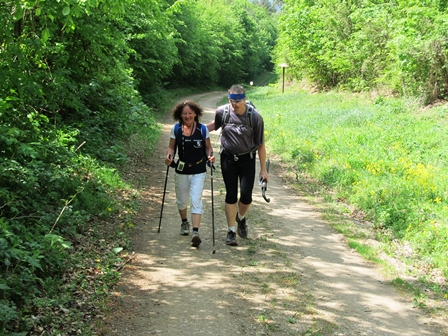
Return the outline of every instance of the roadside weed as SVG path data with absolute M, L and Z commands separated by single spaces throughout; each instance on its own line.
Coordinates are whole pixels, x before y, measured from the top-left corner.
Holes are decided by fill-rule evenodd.
M 440 113 L 439 108 L 423 110 L 413 102 L 382 98 L 378 98 L 373 102 L 365 97 L 334 92 L 323 95 L 314 95 L 291 88 L 290 92 L 275 94 L 273 88 L 260 88 L 250 93 L 265 121 L 267 145 L 269 153 L 277 155 L 290 172 L 290 177 L 304 186 L 327 201 L 340 204 L 333 214 L 325 213 L 338 231 L 355 240 L 364 239 L 370 233 L 364 234 L 367 230 L 336 223 L 339 215 L 353 216 L 372 224 L 370 231 L 380 243 L 375 248 L 389 250 L 399 258 L 406 258 L 406 263 L 414 269 L 415 275 L 420 275 L 424 272 L 448 278 L 448 179 L 446 168 L 448 164 L 448 118 L 446 113 Z M 380 251 L 376 251 L 361 242 L 350 241 L 351 246 L 371 261 L 380 262 Z M 408 253 L 404 256 L 400 256 L 400 246 L 405 246 Z M 426 281 L 429 286 L 434 279 L 427 277 Z
M 447 289 L 444 285 L 448 276 L 448 181 L 446 168 L 448 164 L 448 115 L 445 108 L 423 109 L 411 102 L 382 98 L 373 102 L 367 97 L 334 92 L 314 95 L 291 88 L 288 92 L 279 95 L 274 88 L 255 88 L 250 95 L 265 120 L 265 133 L 269 158 L 282 168 L 282 178 L 305 199 L 319 210 L 323 217 L 333 228 L 346 237 L 348 246 L 368 260 L 381 266 L 385 276 L 394 282 L 400 280 L 405 284 L 396 285 L 414 299 L 414 306 L 437 315 L 446 314 Z M 264 229 L 266 242 L 260 237 L 248 243 L 247 253 L 258 258 L 269 250 L 269 256 L 281 259 L 283 267 L 291 267 L 294 263 L 275 246 L 275 234 L 270 225 L 251 213 L 253 223 Z M 296 306 L 296 300 L 288 300 L 287 297 L 296 298 L 297 293 L 285 293 L 281 300 L 285 309 L 293 309 L 308 316 L 316 313 L 313 299 L 306 300 L 307 304 Z M 270 279 L 284 288 L 296 291 L 301 281 L 299 275 L 289 277 L 276 271 Z M 309 334 L 322 334 L 322 325 L 318 324 L 315 329 L 309 328 Z M 268 296 L 271 301 L 277 292 L 272 285 Z M 280 302 L 276 302 L 276 307 L 281 306 Z

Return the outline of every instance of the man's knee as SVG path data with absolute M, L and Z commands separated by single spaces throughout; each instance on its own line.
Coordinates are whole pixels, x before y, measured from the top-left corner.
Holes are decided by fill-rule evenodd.
M 238 200 L 236 196 L 226 196 L 225 201 L 225 203 L 230 204 L 236 204 Z
M 240 200 L 239 200 L 242 204 L 247 205 L 251 204 L 253 200 L 252 197 L 252 195 L 241 195 Z

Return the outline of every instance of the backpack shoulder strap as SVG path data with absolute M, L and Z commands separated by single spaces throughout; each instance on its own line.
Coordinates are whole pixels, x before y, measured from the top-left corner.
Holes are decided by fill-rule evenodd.
M 246 121 L 247 119 L 247 124 L 252 130 L 252 118 L 254 107 L 252 103 L 251 102 L 247 102 L 249 103 L 246 103 L 247 109 L 247 114 Z M 223 127 L 228 123 L 230 116 L 230 104 L 226 104 L 224 110 L 222 117 L 222 127 Z
M 174 133 L 176 137 L 176 139 L 179 131 L 179 129 L 181 124 L 180 123 L 176 123 L 174 127 Z
M 174 125 L 174 134 L 176 138 L 176 142 L 174 152 L 173 159 L 176 155 L 177 144 L 179 137 L 179 130 L 181 125 L 180 122 Z
M 206 125 L 202 124 L 201 125 L 201 133 L 203 141 L 207 140 L 206 139 Z M 177 139 L 177 137 L 179 132 L 180 126 L 182 124 L 178 123 L 176 125 L 175 123 L 174 133 Z
M 230 117 L 230 104 L 226 104 L 224 108 L 224 111 L 222 117 L 222 126 L 220 127 L 224 127 L 228 122 Z
M 249 104 L 245 104 L 247 105 L 247 114 L 246 119 L 249 127 L 252 129 L 252 118 L 254 107 L 249 101 Z
M 202 124 L 201 125 L 201 130 L 202 138 L 205 143 L 206 140 L 206 125 Z

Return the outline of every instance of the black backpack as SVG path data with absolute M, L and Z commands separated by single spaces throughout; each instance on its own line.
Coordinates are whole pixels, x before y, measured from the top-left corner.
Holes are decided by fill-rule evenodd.
M 250 101 L 246 101 L 247 112 L 246 121 L 247 124 L 252 131 L 252 113 L 255 108 L 255 105 Z M 223 131 L 222 130 L 228 122 L 230 117 L 230 103 L 225 106 L 224 111 L 222 117 L 222 121 L 221 132 Z

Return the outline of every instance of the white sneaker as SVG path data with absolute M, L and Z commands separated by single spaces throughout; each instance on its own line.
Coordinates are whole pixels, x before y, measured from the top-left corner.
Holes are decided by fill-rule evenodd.
M 187 220 L 186 222 L 182 222 L 180 231 L 180 235 L 189 235 L 189 223 Z

